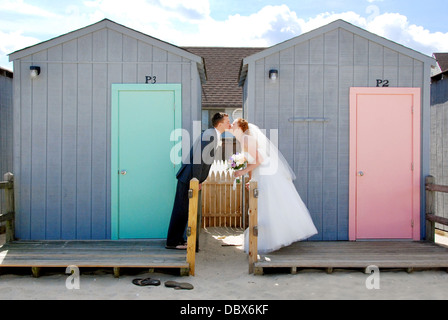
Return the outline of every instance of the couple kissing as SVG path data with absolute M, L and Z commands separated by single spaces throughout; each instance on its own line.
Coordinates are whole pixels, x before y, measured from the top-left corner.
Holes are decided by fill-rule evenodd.
M 187 246 L 184 236 L 188 221 L 189 200 L 188 195 L 190 181 L 194 178 L 198 179 L 201 185 L 207 178 L 218 148 L 221 144 L 221 135 L 226 131 L 230 132 L 239 142 L 247 164 L 244 168 L 235 172 L 234 176 L 238 177 L 247 174 L 258 182 L 259 195 L 258 214 L 258 228 L 259 232 L 258 243 L 258 252 L 263 253 L 275 251 L 294 242 L 306 239 L 318 233 L 314 225 L 308 210 L 296 190 L 294 183 L 295 175 L 288 163 L 277 148 L 258 127 L 240 118 L 231 123 L 228 115 L 224 113 L 216 113 L 212 119 L 213 127 L 203 132 L 200 139 L 195 142 L 189 153 L 189 163 L 182 165 L 176 176 L 178 181 L 171 219 L 169 226 L 166 247 L 168 249 L 186 250 Z M 248 251 L 248 237 L 246 229 L 244 250 Z

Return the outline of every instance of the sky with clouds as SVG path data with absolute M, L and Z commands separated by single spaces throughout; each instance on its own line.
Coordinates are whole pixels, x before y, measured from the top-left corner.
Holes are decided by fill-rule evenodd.
M 446 0 L 285 0 L 281 1 L 267 0 L 128 0 L 0 0 L 0 66 L 12 70 L 12 64 L 8 62 L 8 54 L 18 50 L 94 23 L 106 18 L 178 46 L 236 46 L 267 47 L 292 38 L 338 19 L 343 19 L 355 25 L 428 55 L 437 52 L 448 52 L 448 24 L 446 24 Z

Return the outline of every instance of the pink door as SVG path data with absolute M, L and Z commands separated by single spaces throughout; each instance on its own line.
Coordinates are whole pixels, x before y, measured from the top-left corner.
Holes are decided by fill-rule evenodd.
M 420 89 L 410 88 L 352 88 L 350 98 L 350 240 L 365 239 L 420 239 L 420 226 L 419 222 L 420 210 Z

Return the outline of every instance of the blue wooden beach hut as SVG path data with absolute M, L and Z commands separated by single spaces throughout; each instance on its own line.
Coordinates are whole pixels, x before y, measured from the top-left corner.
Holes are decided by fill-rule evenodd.
M 175 172 L 179 165 L 171 163 L 170 152 L 181 138 L 171 136 L 174 129 L 184 129 L 192 135 L 194 121 L 201 121 L 201 86 L 205 81 L 205 68 L 202 58 L 171 44 L 106 19 L 97 23 L 10 54 L 10 61 L 14 62 L 14 93 L 13 170 L 15 178 L 16 237 L 21 240 L 44 240 L 149 239 L 166 237 L 176 185 Z
M 13 129 L 12 122 L 13 98 L 12 96 L 13 92 L 12 88 L 13 80 L 13 73 L 7 69 L 0 68 L 0 176 L 7 172 L 12 172 L 12 127 Z M 5 201 L 3 193 L 0 191 L 0 214 L 5 213 Z
M 308 207 L 319 232 L 312 240 L 409 239 L 419 240 L 425 236 L 425 176 L 429 174 L 430 162 L 430 71 L 436 60 L 430 57 L 341 20 L 339 20 L 252 55 L 243 60 L 240 75 L 240 84 L 243 88 L 244 116 L 268 132 L 277 130 L 279 148 L 297 175 L 296 187 Z M 406 160 L 392 165 L 394 145 L 408 145 Z M 364 167 L 360 159 L 375 147 L 379 147 L 374 160 L 376 167 Z M 406 131 L 406 140 L 393 141 L 399 131 L 393 131 L 409 123 L 414 123 Z M 383 142 L 371 143 L 371 137 L 385 130 L 390 130 Z M 368 109 L 374 117 L 360 118 L 361 111 Z M 408 96 L 401 107 L 393 101 L 403 96 Z M 406 185 L 391 187 L 393 181 L 406 181 Z M 376 107 L 360 104 L 377 99 Z M 394 114 L 395 107 L 403 109 L 403 114 Z M 380 159 L 390 147 L 392 153 Z M 399 209 L 395 206 L 399 200 L 403 202 Z M 391 170 L 391 174 L 385 174 L 383 169 Z M 404 179 L 397 178 L 402 170 Z M 383 196 L 375 196 L 383 189 Z M 401 196 L 404 191 L 407 197 Z

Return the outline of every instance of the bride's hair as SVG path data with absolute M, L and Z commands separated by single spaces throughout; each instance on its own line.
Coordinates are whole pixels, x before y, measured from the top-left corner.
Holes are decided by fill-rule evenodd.
M 240 118 L 238 118 L 237 121 L 238 126 L 240 127 L 244 134 L 248 129 L 249 131 L 249 124 L 247 120 Z

